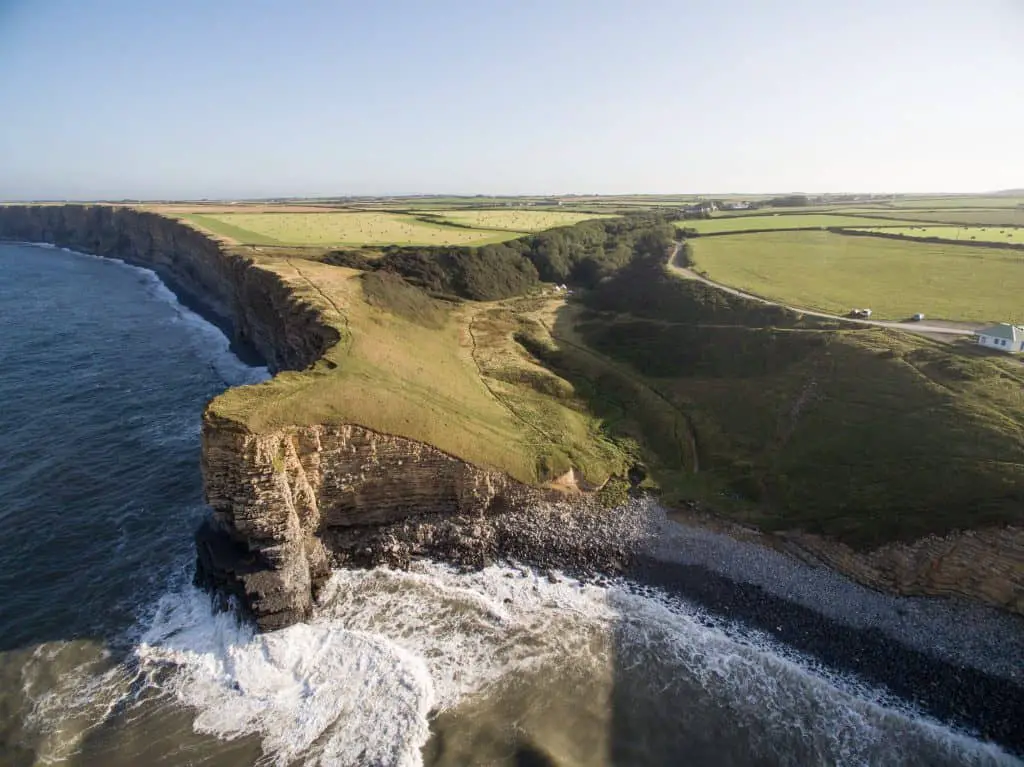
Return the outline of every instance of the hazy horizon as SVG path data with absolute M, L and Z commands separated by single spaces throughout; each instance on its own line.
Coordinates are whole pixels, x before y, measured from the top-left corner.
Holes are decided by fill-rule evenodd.
M 575 192 L 525 192 L 517 194 L 470 192 L 423 192 L 363 194 L 272 195 L 258 197 L 229 196 L 221 197 L 135 197 L 131 196 L 77 197 L 0 198 L 0 202 L 36 202 L 41 203 L 84 202 L 197 203 L 227 203 L 231 202 L 254 203 L 278 200 L 329 200 L 351 198 L 375 199 L 434 198 L 471 198 L 499 199 L 503 198 L 644 197 L 756 198 L 770 196 L 801 195 L 814 196 L 859 195 L 872 195 L 876 197 L 896 196 L 905 198 L 932 197 L 988 196 L 1024 194 L 1024 188 L 974 191 L 916 192 L 912 191 L 878 192 L 855 191 L 819 192 L 811 190 L 781 190 L 750 192 L 713 192 L 685 191 L 656 193 L 644 192 L 617 192 L 597 193 Z
M 726 5 L 663 1 L 579 0 L 478 3 L 443 0 L 430 5 L 393 0 L 367 5 L 309 2 L 288 7 L 231 0 L 212 6 L 194 0 L 154 6 L 111 0 L 84 5 L 64 0 L 0 0 L 0 65 L 10 75 L 0 83 L 0 200 L 237 199 L 300 197 L 446 195 L 737 194 L 803 193 L 922 194 L 988 193 L 1024 188 L 1024 103 L 1017 97 L 1024 64 L 1024 2 L 980 0 L 968 9 L 954 0 L 867 0 L 852 7 L 832 7 L 808 0 L 784 2 L 737 0 Z

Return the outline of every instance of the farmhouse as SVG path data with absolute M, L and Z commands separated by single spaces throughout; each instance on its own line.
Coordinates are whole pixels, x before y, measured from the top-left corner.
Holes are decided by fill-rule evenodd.
M 702 202 L 695 205 L 691 205 L 684 210 L 687 214 L 707 215 L 716 211 L 719 207 L 713 202 Z
M 996 325 L 976 331 L 979 345 L 1000 350 L 1009 353 L 1024 353 L 1024 327 L 1003 323 Z

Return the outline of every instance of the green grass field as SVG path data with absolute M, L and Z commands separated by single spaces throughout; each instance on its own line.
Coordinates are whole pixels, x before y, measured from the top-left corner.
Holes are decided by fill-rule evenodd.
M 994 243 L 1024 244 L 1024 228 L 1000 227 L 915 226 L 911 227 L 866 228 L 857 230 L 871 233 L 898 234 L 908 238 L 937 238 L 960 241 L 967 243 L 973 242 Z
M 833 227 L 856 226 L 865 227 L 907 224 L 911 222 L 878 218 L 838 215 L 823 213 L 747 215 L 734 218 L 717 218 L 676 222 L 679 228 L 692 228 L 703 234 L 710 234 L 768 229 L 777 230 L 795 229 L 815 227 Z
M 885 328 L 856 329 L 763 324 L 773 316 L 763 305 L 657 269 L 623 269 L 585 298 L 592 313 L 582 313 L 577 328 L 589 346 L 628 368 L 689 417 L 700 459 L 699 473 L 672 471 L 671 461 L 650 458 L 648 465 L 669 507 L 685 498 L 697 498 L 712 513 L 764 528 L 818 532 L 853 545 L 870 547 L 896 539 L 911 540 L 930 534 L 1024 521 L 1024 368 L 1008 356 L 987 354 L 969 343 L 948 345 Z M 629 409 L 637 421 L 664 420 L 652 412 L 644 419 L 645 402 L 633 397 Z M 775 311 L 776 320 L 786 321 L 785 312 Z M 700 242 L 714 245 L 729 237 Z
M 1024 284 L 1024 254 L 1019 251 L 841 235 L 828 232 L 791 232 L 699 238 L 690 241 L 695 268 L 719 282 L 791 305 L 844 314 L 854 307 L 871 307 L 877 318 L 902 319 L 921 311 L 931 318 L 983 322 L 996 321 L 1021 323 L 1024 319 L 1024 304 L 1020 297 L 1020 286 Z
M 432 211 L 431 215 L 453 223 L 474 228 L 517 232 L 537 232 L 552 228 L 572 225 L 584 220 L 607 217 L 603 215 L 551 210 L 504 209 L 506 210 L 446 210 Z
M 1010 208 L 999 209 L 977 208 L 978 209 L 964 208 L 960 209 L 924 209 L 916 210 L 910 209 L 882 211 L 877 211 L 876 215 L 897 219 L 894 223 L 899 223 L 898 217 L 910 222 L 957 225 L 994 226 L 1000 227 L 1013 226 L 1024 226 L 1024 209 Z
M 890 204 L 894 207 L 902 208 L 907 207 L 922 209 L 964 208 L 1013 208 L 1024 204 L 1024 197 L 1008 196 L 961 196 L 939 197 L 912 197 L 898 198 Z
M 318 213 L 259 212 L 251 213 L 183 214 L 182 218 L 214 234 L 248 245 L 337 246 L 380 245 L 481 245 L 500 242 L 522 236 L 523 232 L 509 231 L 475 230 L 428 223 L 407 215 L 383 212 L 340 212 Z

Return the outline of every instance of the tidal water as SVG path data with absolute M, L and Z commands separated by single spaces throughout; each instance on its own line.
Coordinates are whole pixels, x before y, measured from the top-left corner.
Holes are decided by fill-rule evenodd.
M 427 562 L 408 571 L 341 571 L 334 574 L 311 622 L 257 637 L 192 587 L 193 533 L 204 514 L 199 459 L 200 416 L 206 401 L 228 386 L 260 381 L 267 374 L 234 358 L 222 333 L 179 304 L 152 273 L 112 261 L 44 247 L 0 244 L 0 765 L 211 765 L 695 765 L 1020 765 L 1013 756 L 850 677 L 825 670 L 772 638 L 738 628 L 682 600 L 625 582 L 585 585 L 568 578 L 549 578 L 510 564 L 467 575 Z

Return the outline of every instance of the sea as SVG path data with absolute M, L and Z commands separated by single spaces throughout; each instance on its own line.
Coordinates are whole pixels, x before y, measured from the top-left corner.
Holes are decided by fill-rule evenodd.
M 677 595 L 623 579 L 589 583 L 509 562 L 468 573 L 424 561 L 405 571 L 378 569 L 334 572 L 310 622 L 259 636 L 192 586 L 195 530 L 205 515 L 199 459 L 201 414 L 206 403 L 225 388 L 264 381 L 268 370 L 241 362 L 220 330 L 181 304 L 152 272 L 123 263 L 46 246 L 0 243 L 0 765 L 204 766 L 631 765 L 742 766 L 795 765 L 1021 765 L 1014 755 L 963 727 L 935 718 L 880 685 L 822 664 L 787 644 Z

